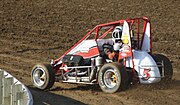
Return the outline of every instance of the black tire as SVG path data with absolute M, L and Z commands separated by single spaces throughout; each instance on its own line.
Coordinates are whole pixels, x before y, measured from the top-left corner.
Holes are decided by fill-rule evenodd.
M 31 78 L 33 85 L 39 89 L 43 90 L 48 89 L 49 89 L 54 85 L 55 79 L 55 73 L 51 65 L 49 64 L 38 64 L 34 66 L 32 70 L 31 77 Z
M 168 80 L 168 81 L 172 79 L 173 74 L 173 70 L 172 65 L 169 59 L 165 56 L 161 54 L 154 54 L 152 55 L 153 59 L 154 59 L 158 65 L 158 62 L 162 63 L 163 61 L 164 68 L 164 78 L 161 79 L 163 80 Z M 162 73 L 163 67 L 158 67 L 160 72 L 161 76 L 163 75 Z
M 104 91 L 106 93 L 114 93 L 118 91 L 125 90 L 127 88 L 128 84 L 128 75 L 126 70 L 125 67 L 118 63 L 107 63 L 109 64 L 105 64 L 100 70 L 98 76 L 98 81 L 99 85 L 103 92 Z M 105 78 L 106 76 L 106 80 Z

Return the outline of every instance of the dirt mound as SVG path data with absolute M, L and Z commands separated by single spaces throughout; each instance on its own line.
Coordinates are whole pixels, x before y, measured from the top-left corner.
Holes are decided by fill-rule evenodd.
M 34 101 L 36 105 L 43 104 L 86 104 L 116 104 L 120 105 L 126 104 L 127 105 L 136 104 L 143 105 L 145 104 L 150 105 L 154 104 L 165 105 L 163 104 L 172 105 L 177 105 L 180 101 L 180 67 L 179 63 L 180 55 L 180 14 L 180 1 L 178 0 L 155 0 L 136 0 L 132 2 L 132 0 L 102 0 L 104 1 L 96 0 L 66 0 L 68 1 L 60 0 L 38 0 L 34 1 L 30 0 L 3 0 L 0 4 L 0 67 L 6 70 L 27 85 L 31 87 L 30 75 L 31 69 L 36 62 L 49 63 L 51 59 L 56 59 L 75 43 L 91 29 L 98 24 L 122 19 L 146 16 L 150 18 L 152 23 L 153 43 L 153 49 L 154 53 L 162 53 L 168 56 L 172 61 L 174 72 L 173 80 L 169 83 L 161 83 L 150 85 L 133 85 L 126 91 L 113 94 L 106 94 L 102 92 L 98 86 L 91 86 L 71 84 L 64 84 L 56 83 L 53 89 L 48 92 L 44 92 L 31 88 L 34 96 Z

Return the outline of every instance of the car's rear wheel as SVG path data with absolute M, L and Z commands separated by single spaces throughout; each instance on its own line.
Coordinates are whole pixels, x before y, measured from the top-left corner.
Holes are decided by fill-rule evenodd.
M 160 71 L 161 76 L 163 76 L 163 68 L 164 70 L 164 78 L 161 79 L 164 80 L 171 80 L 173 75 L 173 70 L 172 65 L 169 59 L 165 56 L 161 54 L 153 54 L 152 56 L 154 60 L 155 60 L 157 64 L 162 63 L 163 63 L 163 67 L 159 66 L 161 67 L 157 67 L 159 68 L 159 73 Z
M 51 65 L 49 64 L 38 64 L 34 66 L 32 70 L 31 77 L 33 85 L 38 88 L 44 90 L 44 89 L 48 89 L 52 87 L 55 81 L 55 73 Z
M 125 90 L 127 88 L 128 84 L 128 75 L 126 69 L 121 64 L 117 63 L 107 63 L 109 64 L 105 64 L 100 70 L 98 75 L 98 79 L 99 85 L 102 90 L 107 93 L 112 93 L 116 92 L 120 90 Z

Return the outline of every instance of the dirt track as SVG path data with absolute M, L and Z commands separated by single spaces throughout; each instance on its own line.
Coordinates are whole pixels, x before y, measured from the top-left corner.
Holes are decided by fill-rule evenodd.
M 125 105 L 157 105 L 178 105 L 180 101 L 180 48 L 180 1 L 178 0 L 155 0 L 133 0 L 103 0 L 105 1 L 96 0 L 54 0 L 0 0 L 0 63 L 0 67 L 6 70 L 16 77 L 30 88 L 34 97 L 34 104 L 37 105 L 66 105 L 73 104 L 77 105 L 82 104 L 95 104 Z M 169 57 L 172 62 L 174 71 L 173 81 L 166 83 L 161 83 L 150 85 L 134 85 L 125 91 L 112 94 L 106 94 L 102 92 L 98 86 L 91 86 L 71 84 L 66 84 L 56 83 L 51 91 L 44 92 L 33 88 L 30 79 L 31 68 L 38 62 L 49 63 L 51 59 L 56 59 L 66 50 L 80 39 L 86 33 L 97 24 L 104 23 L 121 19 L 146 16 L 151 19 L 153 30 L 153 49 L 154 53 L 162 53 Z

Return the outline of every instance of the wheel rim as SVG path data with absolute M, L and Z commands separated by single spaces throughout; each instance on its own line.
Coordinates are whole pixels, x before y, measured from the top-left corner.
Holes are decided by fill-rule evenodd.
M 113 69 L 109 69 L 104 73 L 104 77 L 102 78 L 104 78 L 104 82 L 107 87 L 110 88 L 114 88 L 116 86 L 117 82 L 117 76 L 114 70 Z
M 45 84 L 46 80 L 46 74 L 44 69 L 42 68 L 36 68 L 33 73 L 33 80 L 35 85 L 38 86 L 43 86 Z

